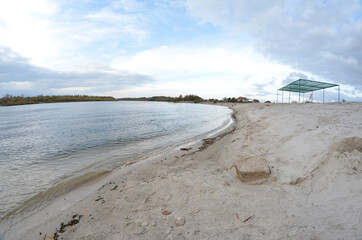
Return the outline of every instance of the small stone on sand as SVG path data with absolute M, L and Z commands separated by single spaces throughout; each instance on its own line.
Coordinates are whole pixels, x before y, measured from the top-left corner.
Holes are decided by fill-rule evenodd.
M 270 174 L 270 169 L 267 163 L 264 159 L 256 158 L 249 158 L 246 160 L 240 160 L 235 163 L 234 164 L 238 178 L 243 182 L 251 182 L 260 180 L 268 178 Z
M 185 223 L 186 222 L 185 219 L 180 217 L 176 217 L 175 220 L 176 227 L 177 226 L 183 226 Z

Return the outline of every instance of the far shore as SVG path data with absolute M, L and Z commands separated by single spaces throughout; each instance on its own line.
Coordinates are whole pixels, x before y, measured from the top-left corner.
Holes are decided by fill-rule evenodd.
M 64 95 L 60 96 L 52 95 L 43 96 L 45 95 L 40 95 L 32 97 L 17 96 L 7 95 L 3 96 L 5 97 L 0 98 L 0 106 L 6 106 L 27 105 L 31 104 L 52 103 L 57 103 L 74 102 L 78 102 L 101 101 L 118 101 L 115 98 L 107 96 L 98 96 L 76 95 Z
M 139 161 L 131 161 L 101 178 L 89 182 L 56 199 L 40 209 L 30 210 L 24 215 L 16 214 L 0 224 L 0 239 L 189 239 L 362 239 L 362 103 L 292 104 L 240 104 L 222 103 L 234 110 L 236 123 L 217 137 L 204 140 L 193 145 L 170 149 L 162 154 L 146 157 Z M 235 167 L 240 162 L 260 162 L 267 164 L 268 174 L 258 181 L 240 180 Z

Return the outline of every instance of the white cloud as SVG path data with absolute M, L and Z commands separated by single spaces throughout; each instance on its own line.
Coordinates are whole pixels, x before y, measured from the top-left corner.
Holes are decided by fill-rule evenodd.
M 118 44 L 120 41 L 140 43 L 149 37 L 149 32 L 146 27 L 148 23 L 144 15 L 131 12 L 119 12 L 116 7 L 104 3 L 103 7 L 95 10 L 87 9 L 88 5 L 80 2 L 63 1 L 39 0 L 30 1 L 24 0 L 14 0 L 10 1 L 0 1 L 0 45 L 9 47 L 23 56 L 27 58 L 34 64 L 45 67 L 55 68 L 61 70 L 72 68 L 74 64 L 81 62 L 91 62 L 95 59 L 94 55 L 97 55 L 96 61 L 103 62 L 108 58 L 106 49 L 109 52 L 114 49 L 119 51 Z M 128 11 L 132 11 L 131 7 L 124 7 Z M 77 8 L 79 7 L 84 8 L 85 12 Z
M 24 56 L 32 58 L 35 63 L 39 63 L 57 54 L 59 50 L 59 43 L 53 34 L 52 27 L 52 23 L 47 19 L 57 11 L 57 6 L 53 2 L 45 0 L 36 0 L 32 1 L 22 0 L 14 0 L 10 1 L 0 1 L 0 22 L 2 23 L 0 26 L 0 45 L 10 46 L 10 47 Z
M 180 46 L 163 46 L 159 48 L 152 49 L 141 52 L 129 58 L 121 57 L 113 62 L 112 67 L 119 69 L 123 69 L 148 75 L 157 80 L 153 85 L 160 92 L 152 91 L 156 95 L 163 93 L 167 95 L 190 94 L 198 94 L 206 98 L 216 97 L 220 98 L 226 95 L 236 96 L 249 94 L 253 94 L 252 88 L 256 84 L 280 84 L 282 79 L 286 77 L 293 69 L 268 60 L 248 47 L 224 46 L 211 47 L 178 45 Z M 125 92 L 120 92 L 117 94 L 125 94 Z
M 149 32 L 143 29 L 142 22 L 146 22 L 143 16 L 139 14 L 127 14 L 117 13 L 111 8 L 104 8 L 99 11 L 92 13 L 86 14 L 85 18 L 95 21 L 99 23 L 105 23 L 108 25 L 97 26 L 94 36 L 98 38 L 105 38 L 109 35 L 120 33 L 135 39 L 140 42 L 149 37 Z M 130 9 L 127 7 L 128 11 Z
M 79 94 L 81 92 L 89 92 L 95 88 L 92 87 L 69 87 L 65 88 L 60 88 L 56 89 L 56 88 L 49 90 L 57 94 Z
M 195 74 L 206 75 L 222 73 L 227 73 L 247 75 L 257 73 L 261 74 L 261 70 L 264 72 L 277 72 L 289 69 L 282 65 L 271 62 L 254 51 L 250 47 L 238 48 L 236 46 L 230 47 L 217 46 L 213 47 L 193 46 L 186 46 L 181 45 L 177 46 L 164 46 L 157 48 L 148 50 L 141 52 L 130 58 L 115 59 L 112 65 L 119 68 L 127 69 L 131 71 L 159 76 L 172 74 L 176 75 L 179 74 L 188 75 L 189 72 L 193 77 Z
M 119 0 L 115 2 L 114 1 L 113 6 L 117 9 L 122 8 L 124 10 L 128 12 L 138 12 L 143 9 L 144 9 L 144 4 L 135 0 Z
M 20 82 L 15 81 L 11 81 L 9 82 L 0 82 L 0 84 L 1 88 L 5 89 L 14 90 L 29 90 L 34 87 L 34 84 L 32 82 L 26 81 Z

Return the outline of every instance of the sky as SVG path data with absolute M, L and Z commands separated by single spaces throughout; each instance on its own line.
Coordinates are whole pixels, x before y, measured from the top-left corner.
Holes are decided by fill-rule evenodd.
M 196 94 L 206 99 L 243 96 L 253 99 L 276 101 L 277 89 L 300 78 L 335 83 L 341 85 L 341 98 L 350 101 L 362 101 L 362 0 L 261 0 L 257 1 L 241 0 L 81 0 L 0 0 L 0 97 L 6 94 L 30 96 L 43 95 L 96 95 L 122 97 L 176 96 L 190 94 Z M 336 101 L 338 96 L 336 87 L 326 91 L 326 101 Z M 321 99 L 321 91 L 315 93 L 314 100 Z M 292 94 L 291 99 L 298 99 L 298 94 Z

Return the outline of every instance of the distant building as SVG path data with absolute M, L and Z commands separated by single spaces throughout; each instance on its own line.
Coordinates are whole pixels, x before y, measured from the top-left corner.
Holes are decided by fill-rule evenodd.
M 237 100 L 237 102 L 245 103 L 249 102 L 247 98 L 245 97 L 239 97 L 235 100 Z

